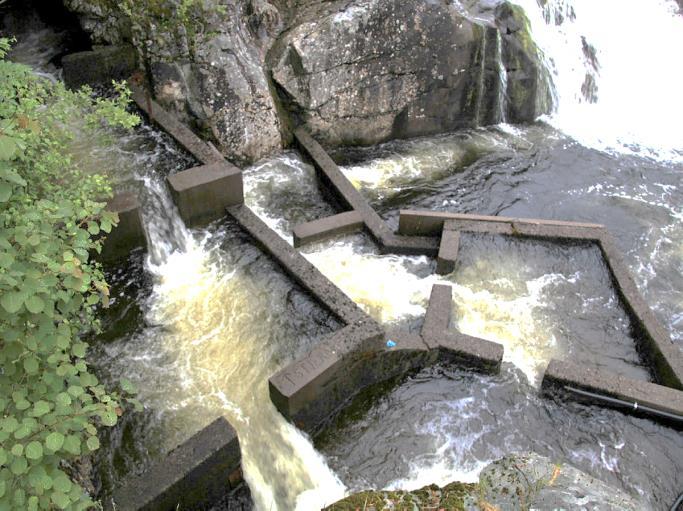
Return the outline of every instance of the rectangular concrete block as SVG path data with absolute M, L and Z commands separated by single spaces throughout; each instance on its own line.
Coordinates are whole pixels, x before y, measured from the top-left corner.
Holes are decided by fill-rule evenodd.
M 460 239 L 460 235 L 459 231 L 448 230 L 444 230 L 442 234 L 437 261 L 436 273 L 442 275 L 451 273 L 454 271 L 459 250 Z
M 243 180 L 241 170 L 225 161 L 201 166 L 173 174 L 167 177 L 173 199 L 179 211 L 181 217 L 188 226 L 195 226 L 205 224 L 224 216 L 226 207 L 242 204 L 244 200 L 243 193 Z
M 636 380 L 624 377 L 603 369 L 596 369 L 564 361 L 553 359 L 549 364 L 544 376 L 542 384 L 542 391 L 547 394 L 560 390 L 564 394 L 567 386 L 631 402 L 637 402 L 640 407 L 644 406 L 670 413 L 683 416 L 683 391 L 674 389 L 646 381 Z M 571 393 L 565 395 L 582 400 L 587 398 Z M 596 400 L 595 404 L 605 404 Z M 635 412 L 639 409 L 635 407 L 631 411 Z
M 360 383 L 349 376 L 348 368 L 382 350 L 383 330 L 375 323 L 362 323 L 349 325 L 327 336 L 305 356 L 284 368 L 269 379 L 269 389 L 271 400 L 282 415 L 302 429 L 309 432 L 313 432 L 361 388 Z
M 112 80 L 125 80 L 136 70 L 136 50 L 130 45 L 97 47 L 90 51 L 79 52 L 65 56 L 62 60 L 64 82 L 66 86 L 73 89 L 87 84 L 91 85 L 110 84 Z
M 216 420 L 175 449 L 144 473 L 130 479 L 120 488 L 114 492 L 113 501 L 103 503 L 107 509 L 124 511 L 174 511 L 178 509 L 206 509 L 226 494 L 239 479 L 241 456 L 239 443 L 236 433 L 226 419 L 221 417 Z
M 301 224 L 295 226 L 293 230 L 293 240 L 295 248 L 303 245 L 338 235 L 356 232 L 361 230 L 364 224 L 361 215 L 356 211 L 349 211 L 343 213 Z
M 140 204 L 135 194 L 130 192 L 118 194 L 111 199 L 106 206 L 107 210 L 118 214 L 119 220 L 118 225 L 106 236 L 100 257 L 103 262 L 113 262 L 127 258 L 131 251 L 140 247 L 144 248 L 147 244 L 146 235 L 143 225 L 140 209 Z

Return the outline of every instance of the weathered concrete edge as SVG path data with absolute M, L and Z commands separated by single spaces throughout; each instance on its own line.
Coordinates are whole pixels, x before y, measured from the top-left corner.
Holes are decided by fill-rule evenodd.
M 294 247 L 300 247 L 307 244 L 323 240 L 336 235 L 353 233 L 362 229 L 364 225 L 361 215 L 357 211 L 353 210 L 301 224 L 296 225 L 292 230 Z
M 299 150 L 311 160 L 317 172 L 319 178 L 329 189 L 333 191 L 346 207 L 356 211 L 361 215 L 366 229 L 378 244 L 383 252 L 390 252 L 405 255 L 436 255 L 438 251 L 438 240 L 427 238 L 399 236 L 393 233 L 368 202 L 346 177 L 318 142 L 303 128 L 297 128 L 294 132 L 294 139 Z
M 444 229 L 442 233 L 437 260 L 436 273 L 442 275 L 448 274 L 454 272 L 459 251 L 460 237 L 460 232 L 453 230 L 446 230 Z
M 501 344 L 450 330 L 452 303 L 452 287 L 448 285 L 435 284 L 432 288 L 421 332 L 422 338 L 430 349 L 438 349 L 443 353 L 439 360 L 447 360 L 460 366 L 491 374 L 497 374 L 500 370 L 504 353 L 504 348 Z
M 640 405 L 683 416 L 683 391 L 645 381 L 630 379 L 602 369 L 596 369 L 552 358 L 542 380 L 542 393 L 546 395 L 559 392 L 564 396 L 574 396 L 574 399 L 585 400 L 585 397 L 578 398 L 563 388 L 567 386 L 631 402 L 636 402 Z M 634 407 L 630 412 L 644 412 Z M 658 419 L 654 415 L 646 414 L 650 418 Z M 604 407 L 603 402 L 597 403 Z
M 354 324 L 360 321 L 370 324 L 374 322 L 363 310 L 332 283 L 313 265 L 269 227 L 245 205 L 228 207 L 227 213 L 269 254 L 275 259 L 292 278 L 315 297 L 346 325 Z
M 141 85 L 137 85 L 133 79 L 129 79 L 128 84 L 132 92 L 132 98 L 141 110 L 143 110 L 150 120 L 158 124 L 170 135 L 186 150 L 202 163 L 207 164 L 224 161 L 223 155 L 211 145 L 201 139 L 184 124 L 155 101 L 151 97 Z
M 605 226 L 598 224 L 552 220 L 517 218 L 440 212 L 425 210 L 399 210 L 399 234 L 409 236 L 439 236 L 446 220 L 457 220 L 471 222 L 514 224 L 527 226 L 572 227 L 591 229 L 601 229 Z
M 640 341 L 646 345 L 639 346 L 642 353 L 648 358 L 654 369 L 657 377 L 662 384 L 676 389 L 683 390 L 683 354 L 671 340 L 668 334 L 642 296 L 612 237 L 607 231 L 603 229 L 598 244 L 610 272 L 615 287 L 620 295 L 626 309 L 640 335 Z
M 147 247 L 147 235 L 143 225 L 141 214 L 141 207 L 136 194 L 129 192 L 124 192 L 115 195 L 105 206 L 105 210 L 119 214 L 119 222 L 104 239 L 102 250 L 97 259 L 105 263 L 113 263 L 127 257 L 131 250 Z
M 244 200 L 242 171 L 238 168 L 226 161 L 222 161 L 195 167 L 170 175 L 166 179 L 172 197 L 182 219 L 188 227 L 193 227 L 207 224 L 224 216 L 226 207 L 242 204 Z
M 128 479 L 113 495 L 113 501 L 104 502 L 105 508 L 110 509 L 155 511 L 160 509 L 195 508 L 209 505 L 222 497 L 241 480 L 240 464 L 241 458 L 239 442 L 235 431 L 225 418 L 220 417 L 174 449 L 143 474 Z

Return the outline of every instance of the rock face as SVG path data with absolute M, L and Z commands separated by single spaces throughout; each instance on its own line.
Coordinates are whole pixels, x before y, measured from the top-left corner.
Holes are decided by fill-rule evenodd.
M 549 459 L 533 453 L 509 455 L 485 467 L 481 473 L 477 484 L 451 483 L 443 488 L 433 485 L 414 491 L 369 491 L 353 495 L 329 507 L 326 511 L 351 511 L 359 508 L 374 511 L 393 509 L 414 509 L 415 505 L 438 509 L 477 511 L 503 510 L 512 511 L 570 509 L 598 509 L 608 511 L 635 511 L 643 509 L 643 505 L 604 483 L 568 465 L 555 464 Z
M 327 145 L 371 144 L 390 139 L 437 133 L 506 120 L 513 122 L 532 121 L 550 108 L 550 93 L 539 51 L 530 36 L 528 21 L 522 10 L 506 2 L 486 8 L 477 5 L 476 21 L 468 6 L 426 0 L 356 0 L 352 2 L 324 4 L 311 1 L 280 42 L 280 46 L 272 57 L 273 77 L 289 110 Z M 486 10 L 487 19 L 480 16 Z
M 137 49 L 148 80 L 158 101 L 175 112 L 204 136 L 211 139 L 227 157 L 239 163 L 252 162 L 282 148 L 292 125 L 303 124 L 329 146 L 375 143 L 389 139 L 437 133 L 506 120 L 510 122 L 532 121 L 551 107 L 550 89 L 539 51 L 530 36 L 528 22 L 522 10 L 503 0 L 464 0 L 460 3 L 429 0 L 159 0 L 152 2 L 103 0 L 64 0 L 69 8 L 76 12 L 95 43 L 119 44 L 130 40 Z
M 123 8 L 121 3 L 105 0 L 90 1 L 66 0 L 67 6 L 79 14 L 84 28 L 90 32 L 95 43 L 118 43 L 129 38 L 137 49 L 156 98 L 161 104 L 171 109 L 203 135 L 213 140 L 221 151 L 231 159 L 240 163 L 254 161 L 282 148 L 279 121 L 263 64 L 266 46 L 272 41 L 270 33 L 279 29 L 280 22 L 277 9 L 263 0 L 231 1 L 208 0 L 204 2 L 181 0 L 160 0 L 156 2 L 140 2 L 128 9 Z

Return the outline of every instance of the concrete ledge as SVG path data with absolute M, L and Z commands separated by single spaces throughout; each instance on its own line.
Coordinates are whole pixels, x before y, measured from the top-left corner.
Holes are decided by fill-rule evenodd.
M 169 453 L 165 458 L 141 475 L 130 479 L 114 493 L 113 502 L 104 503 L 108 509 L 131 511 L 141 510 L 150 511 L 207 508 L 223 496 L 241 480 L 240 465 L 241 458 L 239 442 L 236 433 L 227 420 L 221 417 Z
M 269 379 L 270 399 L 283 415 L 302 429 L 309 432 L 315 431 L 344 402 L 360 390 L 360 382 L 349 377 L 349 368 L 361 353 L 365 356 L 381 349 L 384 332 L 378 325 L 365 322 L 347 326 L 327 336 L 305 356 L 284 368 Z M 329 391 L 329 387 L 335 387 L 334 393 Z
M 362 229 L 364 224 L 361 216 L 356 210 L 347 212 L 309 222 L 295 226 L 293 230 L 293 240 L 295 248 L 303 245 L 328 238 L 336 235 L 356 232 Z
M 225 216 L 225 207 L 238 205 L 244 203 L 243 190 L 243 179 L 241 170 L 227 162 L 223 161 L 189 169 L 166 177 L 173 199 L 185 224 L 191 227 L 207 223 Z
M 130 45 L 100 47 L 90 51 L 79 52 L 65 56 L 62 60 L 63 74 L 64 81 L 67 87 L 74 89 L 87 84 L 91 85 L 110 84 L 112 80 L 125 80 L 136 70 L 136 53 L 134 48 Z
M 392 233 L 381 238 L 382 243 L 381 247 L 382 253 L 393 253 L 401 255 L 421 255 L 436 256 L 439 248 L 439 238 L 413 236 L 399 236 Z
M 372 319 L 338 288 L 333 284 L 296 250 L 273 231 L 256 215 L 245 205 L 231 207 L 226 210 L 254 240 L 281 265 L 286 272 L 305 289 L 314 296 L 345 324 L 352 324 L 362 321 L 369 323 L 374 323 Z
M 440 350 L 439 360 L 453 363 L 466 368 L 489 373 L 496 373 L 500 371 L 504 350 L 503 346 L 497 343 L 474 337 L 450 330 L 452 303 L 452 287 L 447 285 L 435 284 L 432 289 L 422 329 L 422 339 L 431 350 Z
M 496 374 L 500 372 L 504 351 L 504 347 L 498 343 L 456 332 L 442 332 L 438 339 L 438 345 L 441 352 L 440 359 L 457 365 L 464 368 L 471 369 L 481 372 L 491 374 Z
M 432 349 L 438 348 L 440 344 L 439 339 L 444 333 L 448 332 L 450 326 L 452 306 L 452 289 L 450 285 L 435 284 L 432 288 L 422 328 L 422 336 L 428 346 Z
M 399 210 L 399 234 L 410 236 L 439 236 L 446 220 L 459 220 L 469 222 L 480 222 L 510 224 L 514 223 L 521 226 L 575 227 L 589 229 L 604 229 L 602 225 L 598 224 L 536 219 L 525 219 L 505 217 L 476 215 L 418 210 Z
M 119 222 L 106 237 L 100 255 L 100 259 L 105 262 L 114 262 L 127 257 L 131 250 L 141 247 L 145 248 L 147 244 L 146 235 L 141 216 L 139 201 L 134 193 L 127 192 L 118 194 L 111 199 L 106 206 L 107 210 L 118 214 Z
M 626 378 L 604 370 L 598 370 L 564 361 L 553 359 L 549 364 L 544 376 L 542 384 L 542 393 L 549 394 L 555 392 L 566 393 L 565 386 L 569 386 L 607 396 L 631 402 L 637 402 L 639 406 L 645 406 L 670 413 L 683 416 L 683 392 L 678 390 L 648 382 Z M 644 414 L 635 407 L 629 411 Z M 567 395 L 578 399 L 573 393 Z M 648 414 L 649 418 L 657 418 Z M 603 402 L 597 403 L 604 406 Z
M 312 161 L 321 181 L 330 188 L 347 207 L 356 211 L 361 215 L 366 228 L 372 236 L 380 245 L 384 245 L 383 239 L 389 239 L 393 234 L 381 218 L 368 203 L 358 190 L 354 187 L 316 140 L 303 128 L 297 128 L 294 132 L 294 137 L 300 150 Z
M 442 275 L 452 273 L 455 268 L 459 249 L 460 235 L 459 231 L 447 230 L 444 229 L 441 239 L 437 260 L 436 273 Z
M 622 302 L 633 323 L 640 345 L 638 346 L 642 356 L 652 365 L 658 381 L 664 385 L 683 390 L 683 353 L 671 340 L 666 330 L 660 323 L 641 295 L 624 260 L 611 237 L 607 231 L 602 231 L 599 246 L 610 271 L 613 283 L 619 294 Z
M 204 164 L 223 162 L 225 157 L 214 147 L 201 139 L 196 135 L 173 115 L 167 111 L 151 98 L 148 92 L 132 80 L 129 80 L 129 86 L 132 92 L 132 97 L 140 109 L 143 110 L 150 119 L 155 122 L 178 142 L 181 146 L 191 154 L 200 162 Z
M 285 417 L 301 429 L 311 434 L 318 432 L 335 417 L 336 413 L 364 388 L 433 364 L 437 361 L 438 351 L 430 351 L 419 336 L 405 332 L 392 332 L 385 335 L 381 332 L 366 332 L 365 349 L 351 349 L 344 354 L 332 353 L 336 344 L 331 338 L 325 341 L 325 345 L 313 350 L 317 355 L 303 359 L 272 377 L 269 382 L 272 401 Z M 394 347 L 387 346 L 388 340 L 394 341 Z

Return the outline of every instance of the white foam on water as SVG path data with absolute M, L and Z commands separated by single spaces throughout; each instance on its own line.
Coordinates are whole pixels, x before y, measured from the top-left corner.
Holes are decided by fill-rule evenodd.
M 683 88 L 683 67 L 674 55 L 683 45 L 683 16 L 677 13 L 678 6 L 674 0 L 550 0 L 543 10 L 535 0 L 514 0 L 528 12 L 534 39 L 543 51 L 553 79 L 557 100 L 556 111 L 545 120 L 586 146 L 605 151 L 639 155 L 665 161 L 683 162 L 683 140 L 680 135 L 683 116 L 683 103 L 680 99 L 680 92 Z M 581 90 L 588 73 L 593 77 L 597 86 L 597 102 L 588 102 Z M 594 48 L 598 66 L 596 71 L 583 51 L 583 39 Z M 562 15 L 563 22 L 556 24 L 556 14 Z
M 198 241 L 192 239 L 182 248 L 166 254 L 165 259 L 156 264 L 150 261 L 150 269 L 157 280 L 150 302 L 148 322 L 164 326 L 163 347 L 174 356 L 173 372 L 180 384 L 151 391 L 153 395 L 141 396 L 146 402 L 162 401 L 175 404 L 179 414 L 187 413 L 184 409 L 210 417 L 214 414 L 225 415 L 237 431 L 242 451 L 244 474 L 258 510 L 319 509 L 343 497 L 345 488 L 306 436 L 286 421 L 269 401 L 266 378 L 277 370 L 267 355 L 267 325 L 254 329 L 253 306 L 264 299 L 245 277 L 228 269 L 217 247 L 208 248 L 210 239 L 209 235 Z M 198 401 L 202 406 L 202 412 L 194 410 L 188 406 Z
M 429 266 L 429 259 L 421 256 L 413 257 L 390 255 L 382 255 L 369 251 L 355 238 L 347 238 L 309 248 L 304 252 L 305 257 L 354 301 L 378 321 L 388 323 L 410 317 L 418 317 L 424 314 L 427 302 L 432 285 L 441 279 L 436 275 L 421 277 L 411 271 L 411 266 Z

